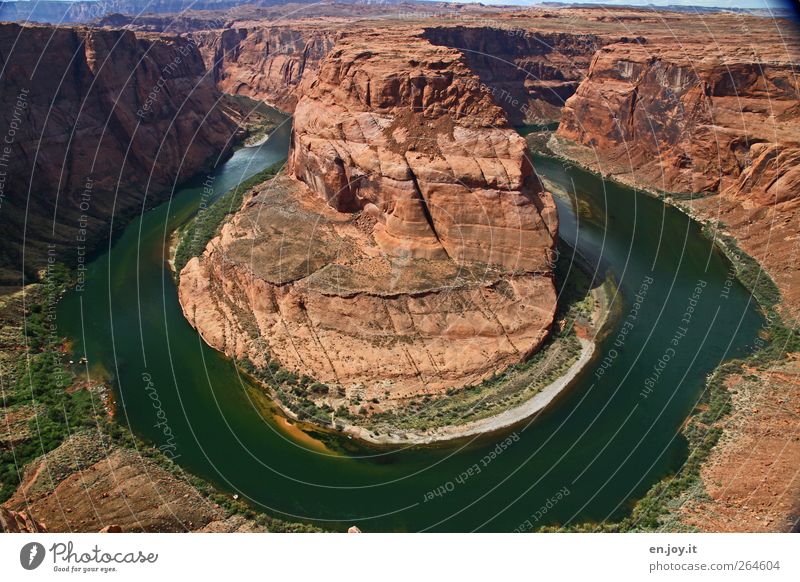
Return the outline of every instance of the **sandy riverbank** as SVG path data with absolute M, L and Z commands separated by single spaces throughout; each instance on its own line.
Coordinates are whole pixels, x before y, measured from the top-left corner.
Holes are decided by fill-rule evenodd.
M 595 351 L 595 343 L 579 337 L 581 352 L 577 361 L 572 364 L 566 373 L 540 391 L 530 399 L 520 405 L 493 416 L 464 424 L 437 428 L 426 431 L 411 431 L 399 430 L 394 433 L 383 434 L 375 436 L 370 429 L 354 426 L 348 426 L 343 429 L 343 433 L 363 441 L 376 444 L 428 444 L 466 438 L 507 428 L 534 416 L 552 403 L 555 398 L 565 390 L 590 361 Z
M 592 319 L 592 328 L 596 331 L 592 340 L 578 336 L 582 351 L 578 358 L 565 373 L 521 404 L 489 417 L 461 424 L 434 428 L 424 431 L 398 429 L 387 433 L 376 435 L 368 428 L 351 425 L 344 426 L 342 433 L 368 443 L 381 445 L 400 444 L 410 445 L 417 444 L 431 444 L 467 438 L 494 432 L 511 427 L 533 417 L 551 405 L 556 398 L 566 390 L 591 361 L 596 349 L 596 341 L 609 320 L 614 286 L 607 281 L 592 291 L 596 304 Z

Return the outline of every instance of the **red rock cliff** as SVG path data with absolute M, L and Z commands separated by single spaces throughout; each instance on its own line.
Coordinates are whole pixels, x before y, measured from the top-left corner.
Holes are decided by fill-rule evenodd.
M 213 71 L 214 80 L 223 92 L 231 94 L 240 94 L 267 102 L 282 110 L 291 111 L 297 102 L 299 88 L 302 80 L 315 74 L 320 62 L 331 48 L 338 33 L 327 26 L 305 26 L 288 24 L 284 26 L 255 26 L 195 32 L 191 35 L 199 47 L 209 70 Z
M 199 52 L 186 39 L 141 37 L 131 32 L 75 28 L 23 27 L 13 24 L 0 24 L 0 52 L 3 56 L 2 89 L 5 106 L 0 117 L 0 134 L 12 142 L 3 160 L 5 173 L 0 219 L 9 238 L 4 245 L 6 278 L 17 280 L 24 246 L 27 274 L 40 266 L 49 242 L 55 245 L 59 258 L 74 268 L 80 248 L 87 253 L 107 239 L 112 218 L 123 219 L 141 211 L 142 205 L 158 202 L 177 183 L 191 176 L 228 147 L 237 126 L 215 107 L 220 94 L 206 72 Z
M 587 78 L 567 102 L 557 134 L 561 151 L 604 173 L 634 185 L 691 196 L 692 200 L 683 202 L 699 217 L 719 224 L 724 233 L 732 235 L 747 252 L 766 266 L 792 310 L 800 310 L 800 273 L 796 267 L 796 227 L 800 212 L 800 92 L 795 69 L 800 53 L 797 37 L 788 31 L 779 36 L 781 21 L 768 22 L 757 19 L 738 20 L 721 16 L 710 22 L 718 32 L 714 46 L 697 34 L 676 45 L 674 39 L 654 38 L 644 44 L 618 43 L 601 48 L 592 61 Z M 738 37 L 728 31 L 743 30 Z
M 434 44 L 450 47 L 462 51 L 469 66 L 492 91 L 495 101 L 504 109 L 511 122 L 516 124 L 558 121 L 564 101 L 574 93 L 587 70 L 591 58 L 598 48 L 610 41 L 594 34 L 575 32 L 549 32 L 517 27 L 513 21 L 499 21 L 496 27 L 476 26 L 438 26 L 426 28 L 424 36 Z
M 385 253 L 432 258 L 446 256 L 459 263 L 478 261 L 531 272 L 548 272 L 553 240 L 547 224 L 555 225 L 555 209 L 549 195 L 545 195 L 527 157 L 525 141 L 509 127 L 504 113 L 465 62 L 462 52 L 432 45 L 422 39 L 408 39 L 401 45 L 383 33 L 365 38 L 344 39 L 326 59 L 320 73 L 298 105 L 295 114 L 290 171 L 339 210 L 350 211 L 372 207 L 378 219 L 374 236 Z
M 558 134 L 595 149 L 611 163 L 626 169 L 659 190 L 682 193 L 723 192 L 767 200 L 777 196 L 780 200 L 793 194 L 786 181 L 796 182 L 800 175 L 792 153 L 799 137 L 797 118 L 800 108 L 798 87 L 792 63 L 787 61 L 764 62 L 754 55 L 741 54 L 733 50 L 719 52 L 701 44 L 667 47 L 656 44 L 619 43 L 601 49 L 594 57 L 586 80 L 565 106 Z M 779 151 L 786 160 L 777 167 L 766 162 L 777 157 Z

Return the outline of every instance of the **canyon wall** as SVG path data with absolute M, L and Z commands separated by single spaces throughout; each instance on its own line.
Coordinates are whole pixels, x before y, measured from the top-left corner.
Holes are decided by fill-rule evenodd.
M 3 245 L 3 282 L 18 284 L 24 257 L 25 276 L 30 280 L 51 256 L 73 267 L 85 262 L 88 255 L 110 236 L 112 220 L 122 221 L 161 200 L 179 182 L 190 177 L 229 147 L 238 127 L 217 107 L 220 96 L 196 48 L 186 39 L 152 37 L 131 32 L 76 28 L 24 27 L 0 24 L 0 52 L 3 56 L 2 92 L 6 106 L 0 116 L 0 133 L 4 138 L 1 220 L 8 237 Z
M 452 48 L 462 52 L 468 66 L 490 90 L 496 103 L 503 107 L 511 124 L 552 122 L 558 120 L 565 100 L 573 94 L 588 68 L 590 59 L 598 47 L 612 40 L 585 33 L 556 33 L 475 26 L 429 26 L 422 35 L 433 44 Z M 190 33 L 202 50 L 207 67 L 212 71 L 221 90 L 264 100 L 287 111 L 292 111 L 302 93 L 302 81 L 311 82 L 320 63 L 347 28 L 335 23 L 304 24 L 288 22 L 282 25 L 255 26 L 250 22 L 243 22 L 241 26 L 234 22 L 232 28 L 221 30 L 197 30 Z M 369 35 L 375 31 L 368 23 L 362 23 L 363 31 L 348 34 Z M 419 33 L 414 28 L 401 24 L 409 36 Z M 192 26 L 183 19 L 180 26 Z
M 619 43 L 602 48 L 594 57 L 586 80 L 565 106 L 558 134 L 590 147 L 602 154 L 605 160 L 662 191 L 682 193 L 722 192 L 743 197 L 753 197 L 756 202 L 783 201 L 792 194 L 788 181 L 796 184 L 800 171 L 791 161 L 797 158 L 796 142 L 799 137 L 797 117 L 800 112 L 800 96 L 792 62 L 769 61 L 729 52 L 712 55 L 706 45 L 685 45 L 679 48 L 654 44 Z M 786 159 L 776 167 L 766 162 L 779 157 Z
M 463 52 L 470 67 L 491 90 L 496 102 L 505 109 L 510 121 L 515 124 L 558 121 L 564 101 L 574 93 L 585 74 L 592 56 L 607 40 L 597 35 L 578 32 L 543 32 L 522 28 L 513 28 L 513 22 L 507 22 L 504 27 L 456 26 L 440 26 L 426 28 L 425 35 L 432 43 L 457 49 Z
M 786 42 L 768 31 L 758 31 L 759 41 L 740 39 L 745 49 L 733 44 L 737 39 L 726 36 L 727 45 L 710 46 L 696 38 L 685 40 L 680 46 L 656 37 L 644 43 L 618 43 L 602 47 L 593 59 L 586 79 L 566 104 L 553 148 L 592 168 L 634 186 L 675 194 L 686 199 L 681 203 L 699 218 L 719 225 L 722 233 L 732 235 L 746 251 L 766 266 L 793 311 L 800 306 L 796 227 L 800 202 L 800 89 L 795 71 L 800 51 L 795 37 L 786 36 Z
M 293 110 L 302 91 L 302 79 L 312 80 L 322 60 L 341 35 L 369 35 L 378 30 L 404 31 L 409 36 L 421 35 L 433 44 L 453 48 L 462 52 L 469 67 L 491 91 L 496 101 L 505 111 L 512 124 L 553 122 L 558 120 L 564 101 L 573 94 L 588 68 L 590 58 L 599 47 L 625 37 L 617 33 L 592 34 L 589 27 L 563 31 L 535 30 L 535 22 L 518 25 L 510 13 L 497 12 L 495 26 L 477 24 L 493 20 L 462 14 L 469 6 L 453 6 L 446 9 L 446 18 L 432 20 L 427 14 L 435 9 L 427 5 L 400 7 L 381 5 L 357 7 L 361 20 L 347 20 L 348 8 L 344 6 L 311 5 L 293 8 L 289 6 L 266 8 L 242 7 L 226 11 L 135 17 L 112 15 L 97 22 L 103 26 L 128 28 L 135 30 L 189 34 L 201 48 L 207 68 L 214 71 L 215 80 L 223 91 L 264 100 L 288 111 Z M 456 23 L 473 20 L 475 25 L 461 25 Z M 331 10 L 331 17 L 323 18 Z
M 336 30 L 328 27 L 288 26 L 257 26 L 193 32 L 191 36 L 200 49 L 207 67 L 213 74 L 214 81 L 223 93 L 240 94 L 267 102 L 282 110 L 292 111 L 299 97 L 299 89 L 303 80 L 315 75 L 320 62 L 332 47 L 338 34 Z
M 551 268 L 557 223 L 554 201 L 542 188 L 525 154 L 525 144 L 458 51 L 432 45 L 423 38 L 383 32 L 342 37 L 325 59 L 318 74 L 296 106 L 289 174 L 257 188 L 200 257 L 189 262 L 180 276 L 180 298 L 186 316 L 212 346 L 265 370 L 271 359 L 297 373 L 308 375 L 333 387 L 318 403 L 350 407 L 353 398 L 368 399 L 375 410 L 385 410 L 407 399 L 477 382 L 533 353 L 547 337 L 557 304 Z

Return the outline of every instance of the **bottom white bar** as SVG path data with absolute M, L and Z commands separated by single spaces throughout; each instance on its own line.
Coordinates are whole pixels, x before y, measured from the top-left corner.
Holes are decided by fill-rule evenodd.
M 800 537 L 787 534 L 324 534 L 0 534 L 0 580 L 98 579 L 117 580 L 167 579 L 171 576 L 197 576 L 199 580 L 256 574 L 262 579 L 407 581 L 432 579 L 478 581 L 550 578 L 572 580 L 579 576 L 613 576 L 614 581 L 669 580 L 800 580 L 797 555 Z

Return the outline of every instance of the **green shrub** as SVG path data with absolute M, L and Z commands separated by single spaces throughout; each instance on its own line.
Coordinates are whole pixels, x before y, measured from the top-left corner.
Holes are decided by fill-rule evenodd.
M 252 176 L 226 192 L 195 217 L 182 229 L 175 255 L 175 264 L 176 272 L 180 273 L 190 259 L 201 254 L 211 239 L 218 234 L 226 218 L 241 208 L 245 193 L 257 185 L 275 176 L 283 166 L 286 161 L 281 161 Z

